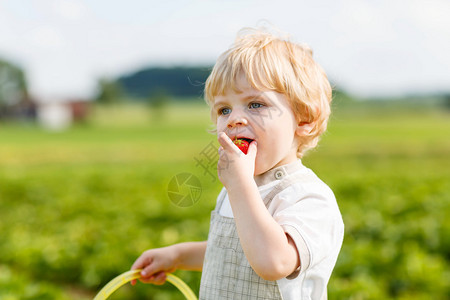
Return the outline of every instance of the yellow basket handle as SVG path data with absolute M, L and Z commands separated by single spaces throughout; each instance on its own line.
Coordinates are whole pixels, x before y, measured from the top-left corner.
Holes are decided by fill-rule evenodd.
M 125 284 L 135 279 L 139 279 L 141 277 L 140 275 L 141 269 L 134 270 L 128 271 L 119 275 L 113 279 L 103 287 L 95 297 L 94 300 L 105 300 L 114 292 L 119 288 Z M 187 300 L 198 300 L 194 293 L 185 282 L 176 276 L 172 274 L 166 274 L 167 278 L 166 279 L 176 287 L 180 290 Z

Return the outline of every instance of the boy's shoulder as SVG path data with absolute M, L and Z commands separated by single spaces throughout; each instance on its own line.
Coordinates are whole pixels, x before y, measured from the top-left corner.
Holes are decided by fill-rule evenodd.
M 301 186 L 306 189 L 315 188 L 319 188 L 329 189 L 328 187 L 311 169 L 304 165 L 300 159 L 297 159 L 296 161 L 283 165 L 274 168 L 262 174 L 255 177 L 255 181 L 259 187 L 264 189 L 270 186 L 285 186 L 296 185 Z
M 301 218 L 305 217 L 304 220 L 322 220 L 319 222 L 327 222 L 332 223 L 338 227 L 335 228 L 341 228 L 343 223 L 342 218 L 338 204 L 334 194 L 330 187 L 324 182 L 310 169 L 306 167 L 290 176 L 290 183 L 277 191 L 272 200 L 268 208 L 273 216 L 287 215 L 292 216 L 296 215 Z
M 298 201 L 306 198 L 327 200 L 331 202 L 336 202 L 334 194 L 328 185 L 317 176 L 315 172 L 303 164 L 299 158 L 298 160 L 272 169 L 257 178 L 256 179 L 261 193 L 264 194 L 271 198 L 275 197 L 277 198 L 281 197 L 291 202 L 298 202 Z
M 286 189 L 289 191 L 308 193 L 323 194 L 334 198 L 334 194 L 330 187 L 309 168 L 305 167 L 303 169 L 291 175 L 291 180 L 292 184 Z

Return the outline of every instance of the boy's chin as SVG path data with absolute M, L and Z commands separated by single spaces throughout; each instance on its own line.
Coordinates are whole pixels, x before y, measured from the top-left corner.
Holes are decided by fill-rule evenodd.
M 266 167 L 259 165 L 256 161 L 255 165 L 255 169 L 254 176 L 257 176 L 263 174 L 269 170 L 270 169 L 264 168 Z

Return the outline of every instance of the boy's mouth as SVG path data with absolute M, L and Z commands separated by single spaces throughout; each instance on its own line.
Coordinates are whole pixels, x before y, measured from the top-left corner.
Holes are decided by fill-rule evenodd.
M 254 141 L 254 139 L 252 139 L 244 137 L 239 137 L 235 136 L 232 140 L 233 142 L 238 141 L 245 141 L 250 144 L 250 143 Z
M 253 140 L 254 139 L 244 138 L 235 138 L 235 140 L 242 140 L 246 141 L 250 144 Z

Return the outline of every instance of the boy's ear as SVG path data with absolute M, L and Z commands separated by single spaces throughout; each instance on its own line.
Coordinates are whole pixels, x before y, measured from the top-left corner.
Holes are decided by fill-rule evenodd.
M 297 136 L 306 136 L 310 134 L 314 127 L 315 123 L 313 122 L 299 122 L 297 126 L 296 131 Z

